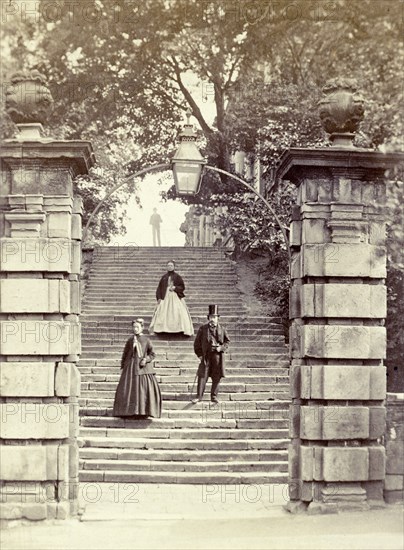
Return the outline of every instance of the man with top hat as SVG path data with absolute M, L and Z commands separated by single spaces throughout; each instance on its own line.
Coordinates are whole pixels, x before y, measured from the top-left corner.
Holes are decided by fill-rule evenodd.
M 208 322 L 200 327 L 194 342 L 194 350 L 200 361 L 200 363 L 197 374 L 198 378 L 197 392 L 197 396 L 193 401 L 194 404 L 202 400 L 208 378 L 212 378 L 211 397 L 211 401 L 218 404 L 218 389 L 221 378 L 225 376 L 224 353 L 227 349 L 230 341 L 227 335 L 225 328 L 219 324 L 219 312 L 217 304 L 209 305 Z

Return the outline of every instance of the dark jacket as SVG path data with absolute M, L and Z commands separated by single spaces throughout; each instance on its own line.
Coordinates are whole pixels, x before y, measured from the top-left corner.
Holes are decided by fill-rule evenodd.
M 170 275 L 171 275 L 173 283 L 175 287 L 175 291 L 180 299 L 185 296 L 184 292 L 185 286 L 184 282 L 181 276 L 174 271 L 173 271 L 162 276 L 156 291 L 156 299 L 159 300 L 159 299 L 164 300 L 166 293 L 168 285 L 168 280 Z
M 142 357 L 138 358 L 137 351 L 135 354 L 133 347 L 134 338 L 132 335 L 126 342 L 122 356 L 121 363 L 121 369 L 130 366 L 131 361 L 134 360 L 134 375 L 155 374 L 154 365 L 155 354 L 153 350 L 152 345 L 148 337 L 144 335 L 139 335 L 137 338 L 142 348 Z M 142 358 L 146 358 L 146 364 L 144 367 L 140 367 L 139 363 Z
M 211 350 L 211 345 L 208 337 L 209 327 L 209 323 L 206 323 L 200 327 L 194 342 L 194 351 L 197 356 L 202 358 L 201 362 L 198 368 L 198 376 L 206 376 L 209 369 L 208 357 Z M 224 349 L 220 352 L 220 361 L 221 377 L 225 377 L 225 360 L 224 353 L 227 349 L 230 341 L 224 327 L 219 324 L 217 326 L 217 341 Z

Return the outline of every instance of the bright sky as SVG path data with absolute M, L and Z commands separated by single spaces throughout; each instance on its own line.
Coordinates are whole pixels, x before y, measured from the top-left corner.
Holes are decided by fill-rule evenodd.
M 173 201 L 161 202 L 160 192 L 169 188 L 173 183 L 173 179 L 162 184 L 157 184 L 158 175 L 151 175 L 139 183 L 139 195 L 141 202 L 142 208 L 139 208 L 134 199 L 130 201 L 127 207 L 128 214 L 127 231 L 125 236 L 120 236 L 116 237 L 111 241 L 111 245 L 118 245 L 123 246 L 128 245 L 149 246 L 153 246 L 152 235 L 152 227 L 149 222 L 155 206 L 162 219 L 161 230 L 161 246 L 183 246 L 185 242 L 185 234 L 180 232 L 180 226 L 185 220 L 185 214 L 189 207 L 179 201 Z
M 116 237 L 111 241 L 111 245 L 116 244 L 122 246 L 136 243 L 139 246 L 152 246 L 152 229 L 149 222 L 155 206 L 163 221 L 161 225 L 161 246 L 183 246 L 185 242 L 185 234 L 180 232 L 179 228 L 184 219 L 189 207 L 178 201 L 161 202 L 160 191 L 166 190 L 173 184 L 173 180 L 158 185 L 159 174 L 155 173 L 144 179 L 139 186 L 139 197 L 143 208 L 139 208 L 134 200 L 130 202 L 127 209 L 128 213 L 127 230 L 126 235 Z M 215 108 L 213 96 L 206 97 L 206 85 L 188 73 L 186 80 L 187 86 L 209 124 L 213 122 L 215 115 Z M 190 122 L 197 126 L 196 121 L 192 116 Z M 205 90 L 205 97 L 203 100 L 203 90 Z

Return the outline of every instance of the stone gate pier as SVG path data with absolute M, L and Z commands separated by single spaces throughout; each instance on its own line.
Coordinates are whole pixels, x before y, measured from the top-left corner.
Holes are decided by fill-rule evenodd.
M 41 107 L 46 107 L 47 97 L 37 76 L 33 75 L 29 82 L 14 89 L 12 116 L 19 127 L 19 136 L 1 143 L 0 242 L 1 291 L 0 300 L 0 422 L 1 520 L 63 518 L 77 512 L 78 472 L 78 450 L 77 441 L 79 425 L 77 396 L 80 390 L 80 376 L 76 365 L 80 351 L 80 297 L 79 286 L 81 247 L 81 200 L 73 196 L 73 178 L 78 174 L 85 174 L 94 162 L 91 144 L 81 141 L 58 141 L 41 136 Z
M 320 113 L 325 129 L 331 134 L 332 146 L 327 148 L 294 148 L 285 152 L 277 172 L 278 178 L 290 180 L 298 186 L 298 201 L 293 210 L 290 241 L 292 255 L 290 300 L 291 396 L 289 467 L 290 497 L 289 510 L 295 511 L 307 508 L 309 512 L 327 512 L 347 508 L 366 509 L 373 503 L 383 501 L 383 481 L 385 477 L 385 450 L 382 439 L 385 429 L 386 368 L 383 364 L 386 354 L 386 331 L 384 325 L 386 314 L 386 258 L 385 225 L 386 171 L 400 160 L 400 154 L 385 154 L 353 147 L 352 139 L 363 114 L 362 101 L 348 81 L 334 82 L 327 88 L 328 95 L 320 103 Z

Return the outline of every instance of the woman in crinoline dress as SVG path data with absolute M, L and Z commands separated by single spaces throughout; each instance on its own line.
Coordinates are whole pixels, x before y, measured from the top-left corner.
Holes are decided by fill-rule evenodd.
M 121 417 L 142 416 L 161 417 L 161 413 L 162 399 L 160 389 L 156 377 L 154 369 L 154 361 L 155 355 L 149 338 L 142 334 L 144 322 L 140 317 L 132 322 L 133 334 L 127 341 L 125 345 L 121 361 L 121 376 L 116 391 L 113 409 L 113 415 Z
M 192 320 L 184 298 L 184 293 L 185 285 L 181 276 L 175 272 L 175 262 L 170 260 L 167 264 L 167 273 L 162 276 L 156 291 L 156 298 L 158 303 L 149 327 L 149 333 L 182 333 L 187 336 L 193 336 L 194 330 Z

